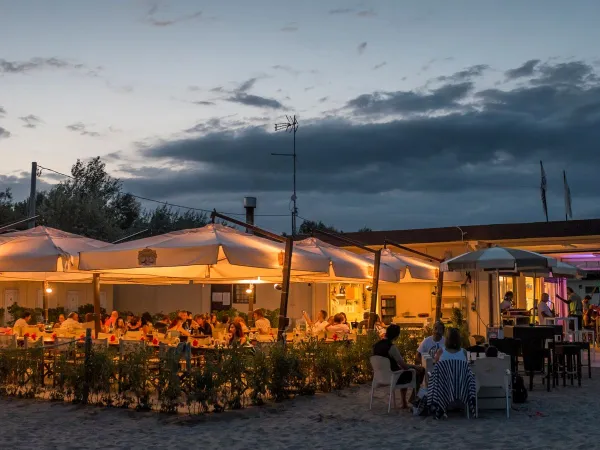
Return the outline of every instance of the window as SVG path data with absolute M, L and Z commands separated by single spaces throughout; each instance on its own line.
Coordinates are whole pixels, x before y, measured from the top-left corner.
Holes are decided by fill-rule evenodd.
M 251 285 L 241 284 L 236 284 L 233 289 L 234 295 L 233 303 L 237 303 L 248 304 L 251 299 L 253 304 L 256 304 L 255 297 L 255 286 Z M 251 288 L 251 293 L 246 291 Z

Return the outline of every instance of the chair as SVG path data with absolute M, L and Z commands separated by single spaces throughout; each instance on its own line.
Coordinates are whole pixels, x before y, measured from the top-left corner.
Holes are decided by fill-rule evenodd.
M 9 349 L 16 348 L 17 342 L 17 336 L 15 335 L 0 335 L 0 349 Z
M 108 340 L 109 339 L 106 338 L 102 339 L 92 339 L 92 349 L 95 351 L 104 351 L 108 349 Z
M 509 358 L 483 358 L 476 361 L 473 367 L 473 370 L 476 377 L 476 388 L 477 392 L 476 403 L 476 417 L 478 417 L 480 400 L 491 401 L 498 399 L 505 399 L 506 413 L 507 418 L 510 418 L 510 411 L 512 400 L 512 394 L 510 364 Z M 485 396 L 481 395 L 481 388 L 488 392 Z M 501 395 L 498 395 L 500 390 L 502 390 Z
M 476 414 L 476 401 L 477 396 L 476 379 L 471 369 L 470 365 L 467 361 L 453 360 L 445 360 L 437 362 L 431 375 L 427 393 L 428 403 L 437 418 L 445 417 L 447 408 L 457 402 L 464 404 L 468 418 Z
M 370 411 L 372 408 L 374 389 L 381 387 L 389 387 L 388 414 L 391 410 L 392 400 L 395 408 L 395 389 L 405 389 L 410 388 L 416 391 L 416 386 L 417 378 L 416 371 L 413 369 L 408 370 L 392 371 L 390 365 L 390 361 L 388 358 L 380 356 L 371 356 L 370 360 L 374 373 L 371 390 L 370 399 Z M 400 377 L 405 372 L 411 372 L 412 374 L 411 381 L 406 384 L 396 384 Z

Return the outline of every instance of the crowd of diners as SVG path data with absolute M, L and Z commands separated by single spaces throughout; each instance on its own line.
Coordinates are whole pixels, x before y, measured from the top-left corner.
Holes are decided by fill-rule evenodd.
M 189 311 L 179 310 L 172 320 L 167 315 L 161 314 L 154 317 L 147 311 L 139 317 L 130 312 L 113 311 L 110 315 L 105 315 L 101 318 L 100 333 L 114 334 L 118 338 L 124 336 L 129 332 L 140 332 L 144 335 L 150 335 L 155 331 L 159 333 L 178 332 L 180 336 L 212 336 L 214 330 L 224 330 L 225 334 L 229 334 L 230 344 L 236 343 L 245 344 L 247 340 L 246 335 L 250 330 L 243 317 L 239 316 L 232 318 L 225 314 L 218 319 L 216 314 L 193 314 Z M 94 315 L 90 313 L 86 314 L 82 322 L 78 313 L 72 312 L 67 315 L 61 313 L 56 322 L 48 326 L 53 330 L 75 331 L 79 329 L 83 330 L 87 324 L 94 322 Z M 271 326 L 262 309 L 256 309 L 253 313 L 255 332 L 261 335 L 267 335 L 271 333 Z M 48 327 L 44 323 L 32 324 L 32 313 L 25 311 L 14 323 L 13 330 L 19 330 L 25 327 L 36 326 L 42 331 Z

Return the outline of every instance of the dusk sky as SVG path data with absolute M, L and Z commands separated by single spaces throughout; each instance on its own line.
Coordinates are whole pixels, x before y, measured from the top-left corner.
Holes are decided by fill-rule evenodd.
M 566 169 L 572 191 L 574 219 L 600 217 L 598 170 L 600 159 L 600 56 L 595 43 L 600 42 L 600 5 L 597 0 L 560 1 L 414 0 L 347 1 L 179 0 L 154 2 L 117 0 L 0 0 L 0 190 L 10 186 L 18 201 L 27 195 L 31 161 L 67 174 L 77 158 L 103 157 L 111 174 L 122 179 L 126 190 L 138 195 L 194 207 L 241 213 L 244 195 L 258 197 L 257 224 L 280 232 L 290 230 L 291 160 L 269 155 L 292 150 L 292 136 L 272 131 L 287 113 L 299 115 L 300 127 L 297 134 L 299 215 L 350 231 L 366 226 L 378 230 L 544 220 L 540 199 L 540 159 L 548 176 L 550 219 L 564 220 L 562 171 Z M 40 185 L 43 189 L 61 179 L 44 171 Z

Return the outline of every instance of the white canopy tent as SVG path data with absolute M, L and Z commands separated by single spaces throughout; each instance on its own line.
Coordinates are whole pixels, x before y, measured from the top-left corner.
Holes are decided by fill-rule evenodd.
M 295 251 L 299 250 L 303 250 L 327 259 L 330 263 L 330 268 L 325 274 L 313 274 L 309 276 L 297 276 L 296 280 L 300 281 L 305 280 L 320 282 L 340 281 L 357 282 L 368 281 L 373 278 L 374 266 L 373 260 L 362 254 L 358 254 L 330 244 L 313 237 L 299 241 L 294 244 Z M 400 270 L 386 264 L 382 261 L 380 265 L 379 276 L 379 281 L 395 283 L 400 282 Z
M 281 280 L 285 246 L 281 242 L 276 242 L 240 231 L 220 224 L 210 224 L 205 227 L 178 231 L 114 245 L 110 247 L 80 252 L 79 269 L 103 274 L 136 276 L 142 275 L 199 281 L 210 283 L 236 282 L 249 283 L 271 280 Z M 318 273 L 327 274 L 329 270 L 329 258 L 296 248 L 292 255 L 292 277 Z
M 439 270 L 439 264 L 421 259 L 403 255 L 393 252 L 389 249 L 385 248 L 381 250 L 381 262 L 393 268 L 399 272 L 401 282 L 437 282 Z M 445 281 L 456 282 L 460 282 L 464 280 L 464 276 L 457 272 L 448 272 L 445 277 Z M 373 261 L 375 257 L 371 254 L 365 254 L 366 258 Z

